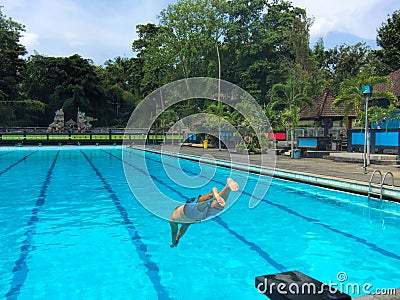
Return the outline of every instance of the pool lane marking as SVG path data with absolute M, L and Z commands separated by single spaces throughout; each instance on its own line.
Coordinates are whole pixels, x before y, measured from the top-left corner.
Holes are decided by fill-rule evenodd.
M 10 151 L 0 154 L 0 157 L 8 154 L 12 153 L 12 151 Z
M 265 199 L 261 199 L 261 201 L 270 205 L 278 208 L 292 215 L 303 219 L 312 224 L 314 224 L 322 227 L 333 232 L 341 235 L 345 237 L 353 240 L 368 247 L 371 250 L 377 252 L 382 255 L 398 260 L 400 260 L 400 256 L 394 253 L 384 249 L 362 238 L 346 232 L 335 228 L 330 225 L 325 224 L 321 222 L 317 219 L 304 216 L 300 214 L 289 208 L 279 204 L 273 203 Z
M 238 233 L 229 227 L 227 223 L 223 221 L 220 217 L 216 216 L 212 220 L 221 226 L 225 229 L 232 235 L 251 248 L 249 249 L 257 252 L 258 255 L 265 260 L 278 271 L 283 272 L 287 270 L 287 268 L 272 258 L 268 253 L 263 250 L 259 246 L 252 242 L 248 240 L 243 236 Z M 147 173 L 133 165 L 125 161 L 119 157 L 113 154 L 106 151 L 102 150 L 104 152 L 126 164 L 147 175 L 154 177 L 155 180 L 164 186 L 177 194 L 182 195 L 182 193 L 163 182 L 161 180 Z M 187 197 L 184 194 L 183 197 Z
M 136 251 L 140 259 L 143 261 L 144 265 L 147 269 L 146 273 L 150 280 L 156 292 L 159 299 L 171 299 L 166 288 L 162 285 L 161 280 L 159 273 L 159 269 L 156 263 L 151 260 L 152 256 L 148 253 L 147 246 L 142 240 L 142 238 L 132 222 L 129 217 L 127 211 L 121 203 L 116 193 L 112 188 L 100 171 L 94 164 L 84 151 L 80 150 L 83 155 L 86 159 L 98 177 L 109 194 L 121 217 L 124 225 L 126 225 L 132 244 L 136 247 Z
M 218 216 L 217 216 L 212 219 L 214 221 L 223 227 L 230 233 L 245 244 L 249 246 L 251 250 L 255 251 L 265 260 L 276 269 L 280 271 L 280 272 L 284 272 L 288 270 L 285 266 L 281 264 L 272 258 L 271 257 L 268 253 L 261 249 L 261 247 L 254 243 L 250 241 L 249 241 L 244 237 L 229 227 L 229 225 Z
M 323 223 L 317 219 L 305 216 L 283 205 L 271 202 L 271 201 L 254 196 L 247 192 L 241 190 L 242 194 L 252 197 L 256 198 L 256 200 L 260 200 L 268 205 L 273 206 L 287 213 L 300 218 L 310 223 L 320 226 L 337 234 L 339 234 L 345 237 L 353 240 L 368 247 L 371 250 L 377 252 L 382 255 L 398 260 L 400 260 L 400 256 L 392 252 L 378 246 L 362 238 L 346 232 L 335 228 L 329 225 Z M 148 159 L 158 163 L 162 162 L 148 157 L 145 157 Z M 210 180 L 218 183 L 222 183 L 216 180 L 212 179 Z M 189 170 L 185 170 L 188 172 L 197 175 Z M 176 167 L 165 163 L 171 167 Z M 138 156 L 139 154 L 134 153 Z
M 135 169 L 143 174 L 147 176 L 149 176 L 155 181 L 164 186 L 168 188 L 170 188 L 167 184 L 156 176 L 150 174 L 132 164 L 113 154 L 104 150 L 100 150 L 107 154 L 115 158 L 125 164 Z M 188 199 L 189 197 L 178 191 L 174 191 L 183 199 Z M 135 155 L 137 155 L 136 153 Z
M 37 152 L 37 150 L 35 151 L 30 153 L 26 155 L 21 159 L 11 165 L 2 171 L 0 172 L 0 176 L 2 175 L 17 165 L 24 161 L 30 156 Z
M 12 271 L 13 273 L 13 277 L 11 282 L 11 286 L 9 290 L 6 295 L 6 300 L 17 299 L 20 293 L 21 288 L 26 280 L 29 269 L 27 263 L 27 258 L 30 253 L 34 248 L 33 243 L 34 243 L 33 238 L 35 234 L 36 225 L 39 220 L 38 216 L 40 209 L 44 204 L 47 196 L 47 190 L 49 186 L 50 182 L 52 178 L 54 168 L 56 164 L 60 151 L 58 151 L 48 171 L 44 181 L 39 195 L 32 213 L 31 217 L 27 225 L 29 227 L 24 234 L 25 238 L 20 249 L 20 253 L 19 258 L 15 261 L 15 265 Z

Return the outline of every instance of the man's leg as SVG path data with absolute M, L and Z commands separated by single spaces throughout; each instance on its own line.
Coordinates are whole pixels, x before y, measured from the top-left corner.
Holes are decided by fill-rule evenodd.
M 191 224 L 189 223 L 185 224 L 182 224 L 180 228 L 179 233 L 176 235 L 175 246 L 177 245 L 179 241 L 186 232 L 188 228 Z
M 239 187 L 237 183 L 232 179 L 230 178 L 227 179 L 227 184 L 220 193 L 217 188 L 213 188 L 212 194 L 213 193 L 215 199 L 211 204 L 212 207 L 218 210 L 223 210 L 224 207 L 231 191 L 235 192 L 237 191 Z
M 215 198 L 214 189 L 216 189 L 217 188 L 213 188 L 211 192 L 200 196 L 196 204 L 199 211 L 204 211 L 209 202 L 213 202 L 212 198 Z M 224 200 L 228 199 L 230 191 L 234 191 L 234 192 L 238 190 L 238 185 L 233 179 L 229 178 L 227 180 L 227 184 L 223 189 L 222 191 L 218 193 Z
M 171 238 L 171 242 L 170 247 L 172 247 L 176 246 L 176 239 L 178 231 L 178 224 L 170 219 L 171 235 L 172 235 Z

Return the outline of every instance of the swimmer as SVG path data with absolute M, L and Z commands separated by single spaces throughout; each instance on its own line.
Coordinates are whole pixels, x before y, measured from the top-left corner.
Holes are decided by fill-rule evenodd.
M 219 192 L 215 186 L 210 193 L 199 196 L 196 203 L 194 198 L 189 199 L 185 204 L 177 207 L 172 214 L 170 218 L 170 222 L 172 237 L 170 247 L 176 247 L 179 241 L 186 232 L 188 228 L 191 224 L 197 223 L 210 217 L 216 215 L 224 209 L 227 200 L 231 191 L 234 192 L 238 191 L 239 187 L 237 183 L 232 179 L 228 177 L 226 186 Z M 178 233 L 178 225 L 182 225 L 181 226 Z

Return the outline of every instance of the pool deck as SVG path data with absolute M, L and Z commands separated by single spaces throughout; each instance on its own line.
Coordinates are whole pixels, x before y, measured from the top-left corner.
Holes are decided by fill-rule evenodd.
M 367 195 L 369 182 L 373 171 L 376 169 L 380 170 L 383 177 L 386 172 L 391 172 L 394 177 L 394 186 L 384 185 L 383 191 L 384 199 L 396 200 L 400 202 L 400 166 L 392 165 L 371 164 L 367 169 L 367 173 L 364 174 L 363 164 L 354 162 L 342 162 L 321 158 L 307 158 L 293 159 L 287 156 L 281 155 L 276 155 L 276 165 L 274 173 L 275 177 L 298 181 L 355 192 Z M 204 149 L 196 147 L 182 146 L 179 150 L 179 154 L 188 155 L 196 157 L 200 157 L 206 154 L 211 155 L 215 159 L 221 161 L 230 161 L 230 153 L 226 150 L 220 150 L 213 148 Z M 249 154 L 250 165 L 260 166 L 261 155 L 257 154 Z M 159 150 L 162 148 L 158 145 L 146 148 L 150 150 Z M 174 151 L 165 144 L 162 150 L 167 152 L 171 149 L 172 153 Z M 372 190 L 379 193 L 379 187 L 373 185 Z M 386 183 L 391 183 L 391 178 L 387 178 Z M 374 182 L 378 182 L 378 176 L 375 176 Z

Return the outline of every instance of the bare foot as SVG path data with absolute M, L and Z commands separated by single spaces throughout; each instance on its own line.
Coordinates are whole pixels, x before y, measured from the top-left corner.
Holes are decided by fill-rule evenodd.
M 171 242 L 170 247 L 172 248 L 177 246 L 179 241 L 178 240 L 174 240 L 176 241 Z
M 226 203 L 224 198 L 221 197 L 219 193 L 217 188 L 213 188 L 212 191 L 215 199 L 221 207 L 222 208 L 224 207 Z
M 238 191 L 239 187 L 239 186 L 232 178 L 228 178 L 227 180 L 227 184 L 231 191 L 234 192 Z

